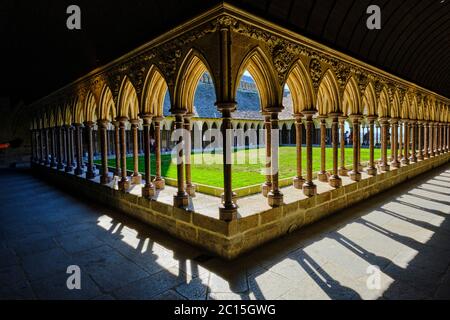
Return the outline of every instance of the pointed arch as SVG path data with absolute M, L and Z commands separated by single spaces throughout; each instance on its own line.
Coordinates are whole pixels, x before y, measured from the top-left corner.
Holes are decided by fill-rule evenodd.
M 76 97 L 72 103 L 70 107 L 73 113 L 73 123 L 81 124 L 85 122 L 86 121 L 84 109 L 83 104 L 81 101 L 81 98 L 77 97 Z
M 359 89 L 356 80 L 352 76 L 347 83 L 344 90 L 342 106 L 342 110 L 343 114 L 348 116 L 351 115 L 357 115 L 362 114 L 361 107 L 361 98 Z
M 401 118 L 405 119 L 405 115 L 407 119 L 408 118 L 409 100 L 406 95 L 403 100 L 403 104 L 401 104 L 399 92 L 396 88 L 392 95 L 392 101 L 390 108 L 390 116 L 393 118 L 397 118 L 401 117 Z M 404 102 L 407 100 L 408 102 Z
M 210 75 L 215 89 L 216 88 L 214 76 L 206 60 L 200 52 L 195 49 L 191 49 L 186 56 L 182 63 L 176 82 L 174 100 L 171 105 L 181 109 L 185 110 L 189 113 L 193 112 L 194 101 L 195 93 L 197 89 L 199 81 L 205 72 L 207 71 Z M 217 91 L 215 91 L 216 97 L 217 95 Z
M 264 53 L 258 46 L 257 48 L 252 49 L 242 61 L 240 65 L 238 73 L 234 83 L 235 85 L 233 92 L 235 98 L 239 86 L 240 80 L 246 70 L 248 71 L 254 80 L 259 94 L 261 110 L 263 110 L 268 107 L 279 107 L 282 103 L 282 98 L 281 89 L 278 87 L 275 75 L 271 68 L 269 60 Z
M 333 113 L 340 112 L 341 108 L 339 96 L 339 91 L 336 78 L 333 72 L 329 69 L 324 75 L 319 86 L 317 97 L 317 102 L 316 104 L 319 115 L 328 115 L 329 113 Z
M 406 94 L 404 100 L 403 99 L 402 109 L 410 110 L 409 111 L 409 119 L 416 120 L 418 119 L 418 112 L 419 114 L 418 108 L 417 101 L 415 98 L 415 97 L 410 98 L 408 94 Z
M 293 65 L 291 69 L 287 78 L 286 83 L 289 88 L 293 102 L 293 112 L 296 114 L 300 113 L 305 110 L 309 110 L 313 109 L 316 104 L 314 91 L 311 79 L 306 69 L 301 61 L 297 60 Z
M 74 101 L 68 101 L 70 102 L 66 102 L 64 106 L 63 117 L 63 124 L 66 125 L 72 125 L 73 122 L 74 124 L 74 120 L 76 117 L 76 113 L 74 113 Z M 82 107 L 80 103 L 80 108 L 82 113 Z
M 368 116 L 372 116 L 376 115 L 377 111 L 377 102 L 375 90 L 374 86 L 372 82 L 369 82 L 365 89 L 363 94 L 362 101 L 363 115 Z
M 153 65 L 149 70 L 144 85 L 141 104 L 141 108 L 140 112 L 143 114 L 151 114 L 155 116 L 163 116 L 163 111 L 164 101 L 168 88 L 167 83 L 165 79 L 162 74 L 157 67 Z
M 139 102 L 135 88 L 131 82 L 128 77 L 124 77 L 121 87 L 119 91 L 117 111 L 117 115 L 121 117 L 126 117 L 130 119 L 137 119 L 139 111 Z
M 104 85 L 104 86 L 101 92 L 98 113 L 98 118 L 103 120 L 107 120 L 111 121 L 115 119 L 117 115 L 116 112 L 116 107 L 115 105 L 113 96 L 111 91 L 108 85 Z
M 98 109 L 96 100 L 94 96 L 91 91 L 89 91 L 86 97 L 84 111 L 85 109 L 85 120 L 91 122 L 96 122 L 98 117 Z
M 379 96 L 377 105 L 378 107 L 378 116 L 381 118 L 388 117 L 390 116 L 389 109 L 390 105 L 389 100 L 389 94 L 387 89 L 386 86 L 383 86 Z

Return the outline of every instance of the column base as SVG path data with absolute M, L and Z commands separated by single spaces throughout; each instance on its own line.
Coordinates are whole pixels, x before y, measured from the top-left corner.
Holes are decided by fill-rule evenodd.
M 410 157 L 409 161 L 411 162 L 409 163 L 416 163 L 417 161 L 417 157 Z
M 390 163 L 390 167 L 391 166 L 395 168 L 399 168 L 401 165 L 399 161 L 397 160 L 398 161 L 394 161 Z
M 351 171 L 349 174 L 351 180 L 356 181 L 361 181 L 362 177 L 362 174 L 359 172 Z
M 104 185 L 109 184 L 111 182 L 111 178 L 108 176 L 103 176 L 103 174 L 100 178 L 100 183 Z
M 86 174 L 86 178 L 89 179 L 94 179 L 96 177 L 95 172 L 91 171 L 88 171 Z
M 310 197 L 317 195 L 317 186 L 312 182 L 305 182 L 303 186 L 303 192 L 305 196 Z
M 56 168 L 57 166 L 58 165 L 54 162 L 51 162 L 50 165 L 51 168 Z
M 342 185 L 342 180 L 339 176 L 335 175 L 332 175 L 329 180 L 329 185 L 334 188 L 340 188 Z
M 328 182 L 328 177 L 327 173 L 322 171 L 323 172 L 319 172 L 317 176 L 318 180 L 321 182 Z
M 152 198 L 156 193 L 155 187 L 152 183 L 152 185 L 142 187 L 142 197 L 148 198 Z
M 235 205 L 237 201 L 237 195 L 234 191 L 232 194 L 232 201 Z M 224 195 L 222 192 L 221 197 L 221 203 L 224 204 L 225 202 Z
M 293 185 L 295 189 L 302 189 L 304 182 L 305 184 L 305 179 L 304 179 L 301 177 L 295 177 L 293 180 Z
M 118 183 L 118 187 L 120 191 L 126 192 L 130 187 L 130 180 L 129 182 L 128 178 L 122 178 Z
M 344 168 L 340 168 L 338 172 L 339 176 L 348 176 L 348 169 Z
M 280 191 L 274 192 L 270 191 L 267 197 L 269 206 L 274 207 L 279 207 L 283 205 L 283 195 Z
M 226 206 L 223 205 L 219 207 L 219 216 L 220 220 L 225 221 L 229 221 L 236 220 L 237 218 L 237 209 L 238 209 L 237 205 L 233 204 L 232 205 Z
M 389 172 L 390 170 L 390 165 L 382 164 L 380 166 L 380 170 L 385 172 Z
M 186 191 L 189 196 L 194 197 L 196 196 L 196 185 L 192 184 L 187 184 L 186 187 Z
M 373 167 L 368 167 L 367 170 L 367 174 L 372 176 L 376 176 L 377 174 L 377 169 Z
M 153 183 L 155 187 L 155 189 L 160 190 L 164 189 L 165 187 L 165 180 L 162 178 L 155 178 L 153 182 Z
M 60 170 L 64 169 L 64 165 L 62 163 L 58 163 L 57 165 L 57 169 Z
M 423 161 L 424 160 L 424 156 L 419 154 L 418 159 L 417 157 L 418 161 Z
M 403 165 L 409 165 L 410 162 L 409 159 L 405 158 L 407 159 L 402 159 L 401 162 Z
M 187 208 L 189 204 L 189 198 L 187 193 L 183 193 L 185 194 L 177 194 L 173 196 L 173 199 L 174 207 L 181 208 Z
M 261 187 L 262 195 L 265 197 L 267 197 L 269 193 L 271 188 L 271 184 L 270 184 L 266 182 L 264 184 L 263 183 Z
M 358 171 L 361 172 L 365 169 L 363 167 L 360 163 L 358 166 Z
M 131 178 L 131 184 L 136 185 L 138 185 L 142 183 L 142 176 L 139 174 L 135 175 L 132 175 Z
M 84 171 L 83 170 L 82 168 L 78 167 L 74 169 L 76 170 L 74 171 L 75 175 L 80 176 L 82 175 Z
M 65 172 L 68 173 L 73 171 L 73 167 L 71 166 L 66 166 L 64 169 Z

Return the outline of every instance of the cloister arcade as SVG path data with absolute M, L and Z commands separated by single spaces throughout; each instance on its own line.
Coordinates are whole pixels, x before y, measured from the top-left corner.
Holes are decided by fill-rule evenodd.
M 94 179 L 96 174 L 94 159 L 101 159 L 100 182 L 110 188 L 112 175 L 120 178 L 117 188 L 126 194 L 131 185 L 142 185 L 142 197 L 152 198 L 165 187 L 165 178 L 161 172 L 161 154 L 170 150 L 176 142 L 170 139 L 173 130 L 185 128 L 190 134 L 179 138 L 184 144 L 182 159 L 177 165 L 177 190 L 173 197 L 173 207 L 187 208 L 190 197 L 196 196 L 196 189 L 191 177 L 191 151 L 196 151 L 196 138 L 204 137 L 207 130 L 220 129 L 226 146 L 226 129 L 258 130 L 257 145 L 244 144 L 250 148 L 265 147 L 268 172 L 260 192 L 272 208 L 283 206 L 283 190 L 279 187 L 277 137 L 282 145 L 296 145 L 297 161 L 289 165 L 297 168 L 292 184 L 300 194 L 310 197 L 317 196 L 317 182 L 327 183 L 333 188 L 341 188 L 343 176 L 359 182 L 363 173 L 372 176 L 415 163 L 428 161 L 450 151 L 450 126 L 449 99 L 295 34 L 226 5 L 222 5 L 101 68 L 36 102 L 34 120 L 31 126 L 34 164 L 70 172 L 85 179 Z M 259 93 L 262 119 L 233 119 L 233 112 L 240 107 L 235 102 L 237 85 L 245 70 L 252 75 Z M 213 80 L 217 101 L 209 108 L 217 108 L 222 118 L 195 118 L 193 111 L 194 97 L 198 82 L 206 71 Z M 226 161 L 232 151 L 223 148 L 223 202 L 219 208 L 220 220 L 228 222 L 238 219 L 239 201 L 233 194 L 232 164 Z M 278 119 L 283 107 L 283 88 L 287 85 L 292 95 L 293 111 L 291 119 Z M 325 168 L 326 145 L 332 145 L 333 170 Z M 370 159 L 366 168 L 361 167 L 360 148 L 370 149 Z M 344 152 L 347 144 L 353 145 L 353 160 L 351 168 L 346 164 Z M 163 117 L 163 103 L 167 90 L 170 97 L 171 115 Z M 142 177 L 138 169 L 138 156 L 144 154 L 145 171 Z M 321 159 L 313 159 L 312 145 L 321 145 Z M 129 173 L 126 166 L 127 155 L 133 155 L 134 169 Z M 321 169 L 314 180 L 313 161 L 320 161 Z M 156 160 L 156 172 L 151 172 L 151 154 Z M 381 147 L 381 159 L 375 159 L 374 150 Z M 349 123 L 351 130 L 350 143 L 345 135 Z M 115 159 L 114 167 L 109 166 L 108 159 Z M 302 152 L 306 152 L 306 162 L 302 161 Z

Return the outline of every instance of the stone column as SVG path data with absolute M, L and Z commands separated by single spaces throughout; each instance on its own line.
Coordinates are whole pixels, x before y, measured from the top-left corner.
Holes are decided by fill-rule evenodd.
M 161 122 L 163 118 L 161 117 L 157 117 L 153 119 L 155 131 L 155 157 L 156 167 L 155 178 L 153 182 L 155 186 L 155 188 L 159 190 L 164 189 L 165 185 L 165 180 L 162 178 L 161 173 L 161 129 L 160 122 Z
M 108 120 L 98 120 L 98 124 L 100 137 L 101 159 L 102 163 L 102 167 L 100 179 L 100 183 L 103 184 L 107 184 L 111 182 L 111 180 L 109 176 L 108 163 L 108 148 L 107 129 L 109 122 Z
M 434 126 L 432 121 L 431 120 L 428 124 L 429 132 L 429 138 L 428 136 L 429 142 L 429 158 L 434 157 L 435 153 L 434 152 Z
M 266 180 L 265 182 L 262 186 L 262 195 L 266 197 L 271 189 L 271 184 L 272 186 L 270 171 L 271 165 L 270 161 L 271 157 L 272 143 L 272 136 L 271 119 L 270 114 L 266 113 L 263 113 L 265 126 L 265 141 L 266 160 L 265 164 L 266 172 Z
M 35 156 L 35 152 L 36 150 L 35 145 L 36 147 L 35 138 L 34 129 L 30 129 L 30 133 L 31 147 L 31 162 L 34 162 L 36 157 Z
M 222 114 L 222 127 L 223 151 L 223 161 L 224 183 L 223 203 L 219 208 L 220 219 L 226 221 L 231 221 L 237 219 L 237 205 L 235 204 L 233 199 L 234 195 L 232 189 L 232 146 L 234 142 L 231 121 L 231 114 L 236 108 L 236 103 L 232 102 L 229 103 L 225 102 L 217 102 L 216 104 L 218 109 Z M 266 140 L 266 148 L 268 148 L 267 143 L 270 141 Z
M 75 145 L 76 155 L 77 165 L 75 169 L 75 174 L 79 176 L 83 174 L 83 170 L 82 151 L 82 139 L 81 135 L 82 125 L 80 124 L 72 124 L 75 128 Z
M 445 124 L 446 136 L 446 152 L 449 152 L 450 150 L 450 127 L 448 123 Z
M 388 164 L 387 157 L 387 138 L 389 126 L 389 119 L 387 118 L 382 118 L 379 120 L 381 127 L 381 149 L 382 157 L 380 165 L 380 170 L 385 171 L 385 172 L 390 171 L 390 165 Z
M 49 130 L 50 129 L 47 128 L 43 129 L 44 147 L 44 165 L 50 165 L 49 145 Z
M 439 146 L 440 154 L 444 153 L 444 143 L 445 139 L 444 132 L 444 124 L 442 123 L 439 124 L 440 128 L 440 142 Z
M 278 114 L 282 111 L 283 107 L 274 107 L 266 109 L 271 113 L 271 127 L 275 136 L 272 141 L 271 146 L 271 179 L 272 185 L 271 190 L 268 195 L 268 204 L 272 207 L 280 207 L 283 203 L 283 195 L 279 189 L 279 129 L 279 125 Z
M 342 186 L 342 179 L 339 177 L 338 172 L 338 158 L 339 136 L 339 117 L 342 113 L 332 113 L 328 116 L 330 116 L 332 120 L 332 137 L 333 169 L 332 174 L 329 180 L 330 187 L 331 186 L 335 188 L 338 188 Z
M 63 161 L 63 144 L 62 131 L 62 127 L 57 127 L 57 132 L 56 130 L 57 136 L 57 142 L 58 150 L 57 163 L 58 161 L 57 168 L 58 170 L 62 170 L 64 168 Z
M 184 130 L 185 135 L 184 139 L 185 153 L 185 163 L 186 185 L 186 191 L 189 196 L 195 197 L 196 186 L 192 183 L 191 170 L 191 155 L 192 149 L 191 142 L 192 144 L 191 135 L 191 117 L 195 114 L 189 113 L 184 115 Z
M 359 181 L 363 178 L 359 170 L 359 166 L 360 138 L 359 129 L 360 131 L 360 119 L 363 117 L 360 115 L 351 115 L 350 117 L 352 121 L 353 125 L 353 168 L 351 172 L 349 174 L 350 178 L 354 181 Z
M 346 176 L 348 175 L 348 171 L 345 166 L 345 122 L 348 118 L 344 116 L 340 116 L 339 118 L 340 132 L 340 162 L 339 175 L 342 176 Z
M 408 165 L 410 161 L 409 160 L 409 147 L 410 139 L 409 135 L 410 131 L 409 126 L 409 121 L 407 120 L 402 120 L 404 124 L 404 154 L 401 163 L 404 165 Z
M 93 158 L 93 134 L 92 134 L 94 123 L 90 121 L 88 121 L 84 123 L 86 131 L 88 155 L 88 160 L 86 176 L 87 179 L 94 179 L 95 177 L 94 167 Z
M 311 110 L 313 111 L 304 111 L 302 112 L 306 118 L 306 137 L 307 167 L 306 181 L 303 185 L 303 192 L 306 196 L 311 197 L 317 195 L 317 186 L 313 182 L 313 150 L 312 145 L 313 125 L 313 117 L 317 111 Z
M 128 117 L 119 117 L 116 119 L 119 123 L 119 131 L 120 149 L 119 147 L 120 153 L 120 159 L 121 169 L 120 171 L 121 175 L 121 179 L 118 184 L 119 190 L 126 192 L 130 187 L 130 182 L 127 176 L 127 162 L 126 164 L 127 157 L 126 134 L 126 121 L 128 121 Z
M 142 181 L 142 178 L 139 172 L 139 153 L 138 138 L 138 134 L 139 120 L 137 119 L 133 119 L 130 121 L 131 125 L 131 130 L 133 145 L 133 150 L 132 148 L 133 156 L 133 174 L 131 178 L 131 184 L 136 185 L 140 185 Z
M 422 143 L 423 135 L 423 121 L 419 121 L 417 125 L 418 133 L 418 160 L 420 160 L 420 161 L 424 160 L 423 147 L 423 141 Z
M 326 121 L 327 117 L 322 115 L 318 117 L 320 122 L 320 134 L 321 156 L 321 169 L 319 173 L 318 174 L 318 180 L 322 182 L 328 182 L 328 178 L 326 170 Z
M 424 132 L 423 136 L 424 144 L 424 159 L 429 159 L 429 126 L 428 121 L 424 121 L 423 124 Z
M 185 190 L 184 171 L 183 150 L 182 146 L 183 144 L 183 136 L 180 134 L 178 142 L 179 152 L 178 154 L 179 156 L 177 160 L 177 193 L 173 196 L 174 206 L 178 208 L 187 208 L 189 203 L 189 199 L 188 195 Z M 186 111 L 182 109 L 172 109 L 171 112 L 175 118 L 175 129 L 182 131 L 183 127 L 183 116 Z
M 65 172 L 72 172 L 73 170 L 73 152 L 72 141 L 73 143 L 72 134 L 72 127 L 69 125 L 67 125 L 66 128 L 66 163 Z
M 57 165 L 56 160 L 56 152 L 55 133 L 55 127 L 51 127 L 53 128 L 50 128 L 50 142 L 51 156 L 50 167 L 52 168 L 56 168 Z
M 403 122 L 399 120 L 399 136 L 398 141 L 399 147 L 399 156 L 398 160 L 400 161 L 403 159 L 404 155 L 403 135 Z
M 395 168 L 399 168 L 400 167 L 400 163 L 398 160 L 398 149 L 397 151 L 398 143 L 398 119 L 396 118 L 391 118 L 390 120 L 392 131 L 392 141 L 391 145 L 392 149 L 392 160 L 390 165 Z
M 411 122 L 410 120 L 410 125 L 412 133 L 412 135 L 411 140 L 412 138 L 411 147 L 411 151 L 410 162 L 416 163 L 417 161 L 417 155 L 416 151 L 417 147 L 416 143 L 417 137 L 417 130 L 416 132 L 417 126 L 417 121 L 413 120 Z
M 375 147 L 374 136 L 374 132 L 375 120 L 378 118 L 375 116 L 369 116 L 367 119 L 369 123 L 369 149 L 370 157 L 369 164 L 367 170 L 368 174 L 373 176 L 377 175 L 377 170 L 375 166 L 374 151 Z
M 145 178 L 145 184 L 142 188 L 142 196 L 148 198 L 152 198 L 155 194 L 155 187 L 151 180 L 151 163 L 150 140 L 150 129 L 152 116 L 149 114 L 145 114 L 140 116 L 143 120 L 143 131 L 144 137 L 143 141 L 144 149 L 144 159 L 145 175 L 144 180 Z
M 303 185 L 305 181 L 303 177 L 302 168 L 302 119 L 303 115 L 301 114 L 296 114 L 294 115 L 295 119 L 296 141 L 297 172 L 297 176 L 294 178 L 293 182 L 294 188 L 298 189 L 302 189 Z
M 118 121 L 114 121 L 113 123 L 114 127 L 114 131 L 115 157 L 115 176 L 120 177 L 121 177 L 121 161 L 120 142 L 120 122 Z

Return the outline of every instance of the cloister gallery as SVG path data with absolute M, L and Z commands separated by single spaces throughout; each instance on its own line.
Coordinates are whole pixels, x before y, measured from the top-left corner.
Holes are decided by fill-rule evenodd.
M 448 161 L 450 130 L 449 99 L 229 5 L 222 4 L 214 8 L 34 103 L 31 127 L 33 168 L 40 174 L 77 192 L 114 207 L 173 235 L 227 258 L 232 258 L 267 241 L 288 233 L 371 196 Z M 264 183 L 241 185 L 236 189 L 233 154 L 255 150 L 263 160 Z M 192 170 L 205 171 L 211 164 L 194 162 L 191 157 L 210 153 L 219 155 L 222 173 L 220 186 L 199 183 L 192 178 Z M 209 107 L 217 116 L 203 118 L 195 109 L 195 97 L 199 81 L 211 83 L 216 99 Z M 254 82 L 259 98 L 258 115 L 241 112 L 237 96 L 238 90 L 250 90 L 242 80 L 243 75 Z M 169 153 L 176 170 L 176 177 L 166 176 L 162 157 Z M 280 156 L 280 145 L 291 145 L 296 159 L 288 163 Z M 280 178 L 281 165 L 293 168 L 295 175 Z M 353 154 L 350 162 L 344 157 L 349 149 Z M 330 168 L 326 165 L 327 149 L 330 157 Z M 367 160 L 360 157 L 364 149 L 368 154 Z M 143 168 L 138 167 L 141 153 L 143 157 Z M 313 152 L 315 145 L 321 149 L 317 155 Z M 130 155 L 131 167 L 126 167 Z M 314 163 L 320 168 L 316 174 Z M 165 114 L 165 102 L 169 107 Z

